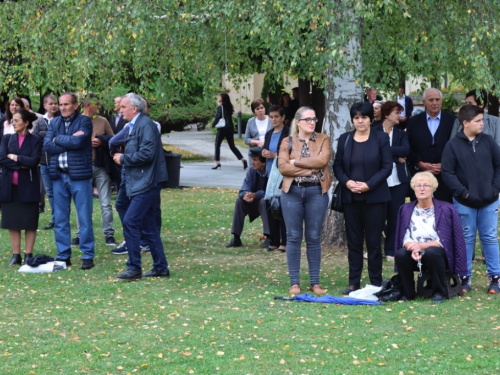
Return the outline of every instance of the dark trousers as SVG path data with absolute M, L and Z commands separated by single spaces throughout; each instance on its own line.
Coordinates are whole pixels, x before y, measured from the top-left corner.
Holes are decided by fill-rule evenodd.
M 130 197 L 128 208 L 123 219 L 123 230 L 129 256 L 127 263 L 128 269 L 133 270 L 142 270 L 141 264 L 141 252 L 140 247 L 141 233 L 145 241 L 150 248 L 153 261 L 153 269 L 159 272 L 165 271 L 168 267 L 168 265 L 161 240 L 157 222 L 158 212 L 158 199 L 161 189 L 160 183 L 158 186 L 146 192 Z
M 344 215 L 348 248 L 349 276 L 349 284 L 359 289 L 363 267 L 363 244 L 365 239 L 368 256 L 368 272 L 371 284 L 375 286 L 380 286 L 382 282 L 382 265 L 381 236 L 386 214 L 386 203 L 367 204 L 366 202 L 353 202 L 344 204 Z
M 270 246 L 275 246 L 277 247 L 282 246 L 286 246 L 287 241 L 286 228 L 285 221 L 283 220 L 275 219 L 272 214 L 268 213 L 269 224 L 270 232 L 270 237 L 271 241 Z
M 43 181 L 42 174 L 41 176 L 40 166 L 37 167 L 37 172 L 40 183 L 40 196 L 39 207 L 41 211 L 44 211 L 45 205 L 45 198 L 46 192 Z
M 386 256 L 394 256 L 395 250 L 395 237 L 398 213 L 399 209 L 405 202 L 405 198 L 409 187 L 409 183 L 402 183 L 396 186 L 390 187 L 391 196 L 391 200 L 387 204 L 387 224 L 385 232 L 386 236 L 385 238 L 384 251 Z
M 439 293 L 446 297 L 446 283 L 445 272 L 448 267 L 446 254 L 444 249 L 440 247 L 429 247 L 424 253 L 421 260 L 422 264 L 422 269 L 427 271 L 431 274 L 432 290 L 433 295 Z M 417 266 L 417 262 L 411 256 L 411 252 L 402 247 L 396 252 L 395 259 L 395 263 L 401 279 L 403 291 L 403 295 L 409 300 L 414 299 L 416 294 L 415 287 L 414 272 L 419 270 Z
M 234 142 L 234 130 L 232 129 L 222 128 L 217 131 L 215 142 L 215 161 L 220 161 L 220 148 L 223 141 L 225 137 L 231 150 L 238 160 L 241 160 L 243 157 L 241 153 L 235 145 Z
M 239 236 L 242 234 L 244 225 L 245 218 L 248 214 L 250 221 L 252 221 L 260 216 L 263 223 L 263 233 L 268 236 L 270 233 L 267 205 L 265 199 L 260 199 L 260 200 L 249 203 L 238 197 L 235 204 L 235 208 L 233 216 L 233 221 L 231 231 L 232 234 Z

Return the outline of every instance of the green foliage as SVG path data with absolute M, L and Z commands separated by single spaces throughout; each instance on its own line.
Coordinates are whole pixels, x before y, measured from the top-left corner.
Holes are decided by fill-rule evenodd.
M 245 134 L 247 123 L 250 118 L 255 117 L 254 115 L 242 114 L 241 117 L 241 133 L 244 134 Z M 237 121 L 238 121 L 236 116 L 233 116 L 233 120 L 234 130 L 236 134 L 238 130 L 237 125 Z
M 450 95 L 444 95 L 443 98 L 442 105 L 442 109 L 449 112 L 454 113 L 458 111 L 462 105 L 460 101 L 452 94 L 448 94 Z
M 162 112 L 157 115 L 151 114 L 151 118 L 156 118 L 162 127 L 162 133 L 166 133 L 172 131 L 182 131 L 186 125 L 195 124 L 205 124 L 214 119 L 216 111 L 216 103 L 212 100 L 206 100 L 196 104 L 180 106 L 180 105 L 171 107 L 165 111 Z

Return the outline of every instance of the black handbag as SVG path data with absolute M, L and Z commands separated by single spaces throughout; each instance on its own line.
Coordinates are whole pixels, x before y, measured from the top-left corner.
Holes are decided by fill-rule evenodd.
M 338 182 L 333 192 L 332 196 L 331 209 L 337 212 L 343 213 L 344 211 L 342 200 L 342 187 L 340 182 Z
M 278 190 L 278 194 L 274 195 L 271 198 L 269 202 L 269 210 L 272 216 L 277 220 L 281 220 L 283 219 L 281 207 L 280 195 L 279 193 L 282 191 Z

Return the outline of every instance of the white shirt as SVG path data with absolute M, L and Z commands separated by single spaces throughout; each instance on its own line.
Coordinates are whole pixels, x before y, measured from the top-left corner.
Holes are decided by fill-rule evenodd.
M 4 133 L 2 134 L 13 134 L 15 133 L 12 121 L 12 119 L 10 123 L 6 121 L 4 123 Z
M 403 117 L 406 117 L 406 113 L 405 102 L 406 95 L 405 97 L 404 93 L 401 99 L 398 94 L 397 98 L 397 102 L 403 107 L 403 109 L 400 115 Z
M 268 117 L 266 116 L 267 117 L 263 120 L 255 119 L 256 124 L 259 134 L 259 139 L 260 141 L 264 141 L 265 139 L 265 135 L 267 131 L 268 123 Z
M 392 162 L 393 166 L 391 175 L 387 178 L 387 182 L 389 187 L 400 185 L 401 183 L 398 177 L 397 167 L 395 162 Z M 394 130 L 392 129 L 390 133 L 388 133 L 390 140 L 390 146 L 392 146 L 392 145 Z M 384 132 L 386 132 L 386 130 L 384 127 Z

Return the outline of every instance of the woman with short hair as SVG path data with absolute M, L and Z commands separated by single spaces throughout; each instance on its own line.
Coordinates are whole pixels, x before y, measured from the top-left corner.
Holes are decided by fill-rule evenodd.
M 398 215 L 395 244 L 397 251 L 395 257 L 395 265 L 401 279 L 403 297 L 410 301 L 416 297 L 414 272 L 419 270 L 417 262 L 421 260 L 421 267 L 429 271 L 432 278 L 432 285 L 433 303 L 439 303 L 445 301 L 447 288 L 445 275 L 446 269 L 453 273 L 463 274 L 467 272 L 467 260 L 465 242 L 461 222 L 455 207 L 450 203 L 434 199 L 433 194 L 439 185 L 435 176 L 427 170 L 415 174 L 409 184 L 415 192 L 417 200 L 407 203 L 400 208 Z
M 245 133 L 245 142 L 249 147 L 249 161 L 251 152 L 256 153 L 260 153 L 264 145 L 265 136 L 268 131 L 272 129 L 272 126 L 269 118 L 266 114 L 266 110 L 263 99 L 257 98 L 251 102 L 251 110 L 256 115 L 248 120 Z

